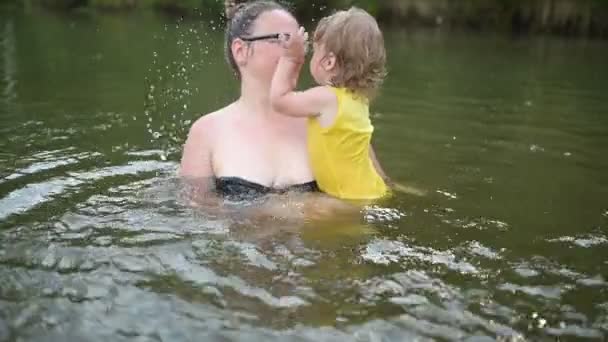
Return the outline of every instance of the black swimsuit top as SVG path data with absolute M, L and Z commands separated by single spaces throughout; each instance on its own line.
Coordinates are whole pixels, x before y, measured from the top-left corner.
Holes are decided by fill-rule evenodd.
M 219 177 L 215 179 L 216 190 L 218 194 L 231 200 L 252 200 L 268 194 L 281 194 L 289 192 L 314 192 L 319 191 L 317 183 L 313 181 L 306 183 L 292 185 L 282 188 L 275 188 L 266 186 L 237 177 Z

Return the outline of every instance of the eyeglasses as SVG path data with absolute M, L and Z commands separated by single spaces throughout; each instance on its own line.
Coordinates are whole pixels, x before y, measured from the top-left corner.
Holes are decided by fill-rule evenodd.
M 275 33 L 273 34 L 269 34 L 256 36 L 242 37 L 238 37 L 242 40 L 246 42 L 251 42 L 265 40 L 271 40 L 275 42 L 279 42 L 281 38 L 281 37 L 285 37 L 286 41 L 290 39 L 291 35 L 290 33 Z M 306 41 L 305 44 L 305 52 L 307 53 L 311 51 L 310 46 L 311 45 L 310 41 Z
M 275 34 L 270 34 L 255 36 L 244 37 L 240 37 L 240 39 L 244 41 L 249 42 L 264 40 L 276 40 L 278 41 L 282 36 L 286 38 L 287 40 L 291 37 L 291 33 L 273 33 Z

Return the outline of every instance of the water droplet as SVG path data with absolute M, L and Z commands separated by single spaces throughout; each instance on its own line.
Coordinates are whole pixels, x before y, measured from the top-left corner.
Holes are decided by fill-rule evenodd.
M 458 198 L 456 194 L 450 193 L 446 191 L 438 190 L 436 190 L 436 192 L 445 196 L 451 199 L 456 199 Z
M 529 149 L 530 149 L 531 152 L 544 152 L 544 148 L 538 145 L 534 144 L 532 145 L 531 145 Z

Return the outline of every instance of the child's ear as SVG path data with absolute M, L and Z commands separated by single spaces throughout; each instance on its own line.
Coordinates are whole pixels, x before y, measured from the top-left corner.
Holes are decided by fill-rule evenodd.
M 336 64 L 336 56 L 332 53 L 328 53 L 324 59 L 323 62 L 323 66 L 326 72 L 327 71 L 328 72 L 333 70 L 335 68 Z

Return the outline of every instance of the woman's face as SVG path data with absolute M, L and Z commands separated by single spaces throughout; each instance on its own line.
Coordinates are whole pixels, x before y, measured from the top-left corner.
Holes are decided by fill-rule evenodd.
M 261 81 L 270 83 L 277 65 L 279 59 L 283 52 L 279 39 L 270 38 L 247 42 L 245 44 L 244 54 L 242 57 L 241 72 L 244 76 L 249 75 Z M 281 33 L 295 34 L 298 30 L 299 26 L 295 18 L 288 12 L 281 10 L 274 10 L 263 13 L 258 17 L 253 26 L 249 37 L 256 37 Z

